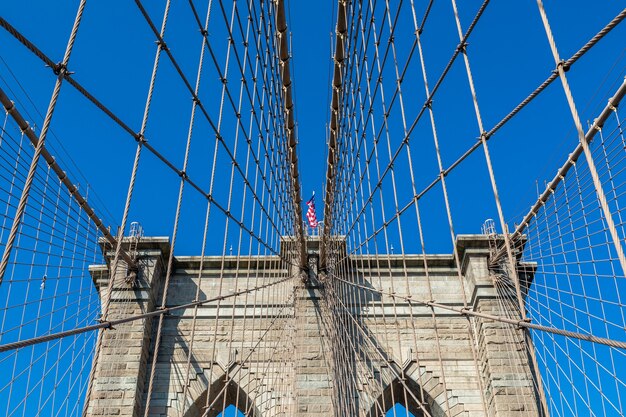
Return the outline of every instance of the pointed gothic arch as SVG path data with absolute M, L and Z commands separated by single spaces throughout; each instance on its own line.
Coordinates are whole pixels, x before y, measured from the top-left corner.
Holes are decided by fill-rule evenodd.
M 210 395 L 210 402 L 212 402 L 218 397 L 215 406 L 208 410 L 207 417 L 217 417 L 223 410 L 223 404 L 236 406 L 246 417 L 259 417 L 260 415 L 254 403 L 243 389 L 235 382 L 231 380 L 227 382 L 224 375 L 213 382 L 210 387 L 203 391 L 189 407 L 185 412 L 184 417 L 202 417 L 207 401 L 207 395 Z
M 373 403 L 367 416 L 370 417 L 385 417 L 386 413 L 397 404 L 404 406 L 408 411 L 416 417 L 426 417 L 429 413 L 432 417 L 449 417 L 445 412 L 426 390 L 421 388 L 419 384 L 407 376 L 402 384 L 397 378 L 390 383 Z M 423 397 L 424 401 L 421 407 L 412 395 L 405 395 L 405 387 L 407 387 L 414 396 L 418 399 Z M 428 414 L 423 413 L 424 408 Z

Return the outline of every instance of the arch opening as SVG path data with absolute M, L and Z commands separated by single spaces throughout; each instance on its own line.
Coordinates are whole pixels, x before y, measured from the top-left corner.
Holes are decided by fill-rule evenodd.
M 437 417 L 446 417 L 447 415 L 441 407 L 420 385 L 410 378 L 405 378 L 404 383 L 402 383 L 396 379 L 386 387 L 382 393 L 371 407 L 368 417 L 424 417 L 428 416 Z M 419 404 L 416 400 L 420 400 Z
M 386 413 L 386 417 L 417 417 L 412 413 L 405 407 L 401 404 L 402 403 L 396 402 Z
M 217 380 L 192 403 L 185 413 L 183 417 L 203 417 L 207 404 L 212 405 L 208 410 L 207 417 L 257 417 L 259 414 L 253 402 L 242 388 L 232 381 L 225 382 L 225 378 L 223 377 Z M 207 403 L 207 395 L 210 396 Z
M 230 404 L 232 405 L 227 406 L 225 410 L 219 414 L 218 415 L 217 417 L 245 417 L 244 411 L 241 410 L 234 405 Z

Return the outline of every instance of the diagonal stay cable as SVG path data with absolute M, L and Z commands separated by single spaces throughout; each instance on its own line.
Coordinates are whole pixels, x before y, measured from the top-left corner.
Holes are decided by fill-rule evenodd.
M 543 91 L 549 85 L 559 76 L 554 70 L 551 75 L 538 87 L 489 131 L 484 134 L 485 140 L 489 140 L 492 136 L 512 118 Z M 626 18 L 626 9 L 621 12 L 569 59 L 565 62 L 564 67 L 568 69 L 580 58 L 587 52 L 623 20 Z M 476 150 L 481 146 L 480 140 L 473 145 L 449 167 L 445 170 L 444 175 L 446 175 Z M 425 105 L 432 103 L 432 99 L 436 90 L 452 63 L 451 60 L 439 79 L 433 91 L 427 100 Z M 389 165 L 392 166 L 400 151 L 405 144 L 409 139 L 410 130 L 409 134 L 405 135 L 404 141 L 399 147 Z M 440 178 L 438 175 L 433 182 L 427 186 L 423 193 L 427 191 L 439 182 Z M 381 177 L 379 183 L 376 187 L 381 186 L 383 180 L 387 173 L 386 171 Z M 458 56 L 459 46 L 453 56 L 453 60 Z M 466 44 L 467 36 L 467 31 L 464 40 L 459 45 Z M 374 156 L 370 154 L 368 161 Z M 421 112 L 425 110 L 424 106 Z M 418 114 L 417 119 L 421 116 Z M 408 205 L 412 205 L 411 201 Z
M 520 238 L 532 219 L 548 200 L 573 166 L 583 152 L 583 145 L 579 142 L 574 151 L 569 154 L 565 162 L 560 168 L 555 176 L 546 187 L 544 191 L 530 209 L 511 236 L 511 240 Z M 597 132 L 601 130 L 605 122 L 618 106 L 626 95 L 626 81 L 625 79 L 614 95 L 609 100 L 605 107 L 585 134 L 584 139 L 586 143 L 591 143 Z M 496 253 L 493 257 L 494 261 L 498 259 L 502 256 L 504 248 Z
M 196 8 L 191 0 L 189 0 L 189 5 L 197 25 L 201 34 L 205 40 L 205 45 L 210 55 L 219 79 L 222 80 L 227 80 L 223 73 L 214 50 L 209 41 L 209 34 L 203 27 Z M 256 77 L 254 77 L 255 85 L 253 94 L 251 94 L 247 82 L 243 81 L 248 100 L 252 108 L 251 114 L 255 122 L 256 127 L 260 133 L 268 128 L 263 126 L 264 119 L 259 120 L 258 112 L 254 111 L 254 101 L 257 96 L 261 101 L 256 84 Z M 232 96 L 228 83 L 223 82 L 224 89 L 232 109 L 237 116 L 237 123 L 241 128 L 247 142 L 251 144 L 250 134 L 246 133 L 236 104 Z M 279 162 L 270 150 L 264 136 L 260 134 L 259 139 L 266 155 L 271 155 L 273 165 L 278 166 Z M 245 65 L 241 66 L 241 60 L 236 47 L 231 51 L 234 55 L 243 79 Z M 273 90 L 267 79 L 266 71 L 262 73 L 263 88 L 269 90 Z M 255 151 L 250 149 L 259 172 L 261 170 L 260 159 Z M 254 43 L 257 49 L 257 56 L 260 57 L 261 45 L 261 37 L 259 33 L 256 43 Z M 274 168 L 270 172 L 270 178 L 274 180 L 274 183 L 280 183 Z M 274 113 L 272 106 L 268 106 L 267 111 L 273 120 L 277 117 Z M 268 178 L 264 178 L 263 181 L 266 190 L 270 191 L 271 188 L 268 182 Z M 283 208 L 285 208 L 285 203 L 281 193 L 278 197 Z M 252 62 L 248 56 L 248 67 L 253 68 Z M 272 195 L 272 202 L 277 207 L 277 203 Z M 229 29 L 230 39 L 234 38 Z M 272 79 L 276 78 L 272 72 Z M 245 182 L 248 179 L 243 177 Z M 263 65 L 267 65 L 266 60 Z
M 579 144 L 576 149 L 572 152 L 557 174 L 520 224 L 511 239 L 519 237 L 532 217 L 547 199 L 582 152 L 582 145 Z M 418 201 L 440 181 L 441 177 L 438 175 L 434 180 L 412 198 L 363 242 L 352 250 L 354 252 L 374 238 L 413 205 L 417 201 Z M 623 83 L 617 93 L 610 99 L 609 103 L 594 122 L 586 134 L 588 142 L 592 140 L 596 133 L 601 127 L 612 111 L 626 94 L 626 88 Z M 626 17 L 626 9 L 604 29 L 568 60 L 565 65 L 571 61 L 574 62 L 587 51 L 591 48 L 590 44 L 595 43 L 611 29 Z M 443 172 L 445 177 L 474 151 L 482 145 L 479 139 L 473 146 Z M 546 81 L 536 89 L 525 101 L 526 105 L 542 90 L 547 86 Z M 486 139 L 490 138 L 493 132 L 505 123 L 501 122 L 488 132 Z M 515 111 L 507 115 L 508 120 L 523 107 L 521 103 Z M 356 219 L 348 231 L 354 228 Z M 497 259 L 502 253 L 498 252 Z M 364 206 L 371 203 L 369 200 Z M 552 76 L 556 80 L 557 75 Z
M 280 280 L 272 282 L 252 288 L 238 291 L 228 294 L 214 297 L 207 299 L 169 307 L 121 319 L 109 320 L 96 324 L 66 331 L 32 338 L 25 340 L 0 345 L 0 353 L 54 340 L 71 336 L 99 329 L 114 329 L 114 326 L 138 320 L 164 315 L 168 315 L 172 312 L 202 305 L 250 293 L 280 284 L 288 281 L 294 278 L 293 275 Z
M 134 0 L 148 25 L 157 39 L 157 41 L 162 47 L 186 88 L 191 95 L 194 101 L 209 124 L 214 132 L 218 140 L 222 145 L 237 171 L 250 191 L 253 192 L 250 184 L 245 181 L 245 174 L 237 161 L 233 152 L 226 144 L 218 126 L 209 114 L 203 103 L 181 68 L 174 56 L 171 50 L 167 45 L 166 41 L 157 28 L 142 4 L 141 0 Z M 228 94 L 231 104 L 236 108 L 235 104 L 227 87 L 224 89 Z M 237 117 L 237 122 L 243 130 L 241 118 Z M 226 78 L 222 76 L 222 83 L 227 86 Z M 269 216 L 264 206 L 260 208 Z M 278 227 L 273 224 L 275 230 L 278 231 Z
M 14 216 L 10 231 L 6 241 L 4 250 L 0 264 L 0 283 L 1 283 L 9 263 L 13 245 L 18 234 L 18 230 L 20 226 L 29 197 L 30 190 L 37 168 L 47 134 L 51 124 L 53 115 L 59 98 L 61 87 L 67 72 L 67 68 L 77 35 L 78 29 L 81 23 L 86 3 L 82 0 L 78 6 L 69 38 L 67 42 L 62 61 L 52 67 L 56 78 L 54 88 L 50 98 L 48 107 L 37 145 L 32 156 L 27 176 L 21 194 L 16 212 Z
M 279 317 L 285 319 L 280 315 L 285 308 L 289 306 L 293 306 L 292 301 L 295 295 L 294 291 L 289 298 L 280 309 L 278 313 L 273 318 L 264 330 L 263 334 L 259 338 L 248 354 L 238 365 L 237 369 L 232 373 L 228 374 L 231 379 L 238 374 L 241 369 L 243 369 L 248 360 L 256 350 L 267 334 L 269 334 Z M 208 415 L 208 413 L 216 403 L 228 387 L 226 383 L 223 388 L 217 393 L 211 403 L 206 406 L 203 415 L 203 417 Z M 278 338 L 280 340 L 283 332 L 288 327 L 284 325 Z M 292 279 L 290 277 L 286 279 Z
M 78 189 L 68 177 L 67 173 L 62 169 L 44 145 L 42 145 L 41 155 L 56 174 L 60 182 L 66 187 L 68 192 L 76 201 L 94 223 L 103 235 L 111 244 L 116 245 L 117 241 L 83 196 L 81 194 Z M 0 102 L 4 107 L 6 112 L 10 114 L 20 129 L 28 138 L 34 147 L 37 147 L 39 140 L 32 129 L 6 94 L 2 88 L 0 88 Z M 122 255 L 125 261 L 130 265 L 134 264 L 130 256 L 123 250 Z
M 410 296 L 404 296 L 355 283 L 336 277 L 332 278 L 357 288 L 369 291 L 374 293 L 404 300 L 410 304 L 414 304 L 447 310 L 463 316 L 467 316 L 478 317 L 512 325 L 536 330 L 600 344 L 622 349 L 626 349 L 626 341 L 622 341 L 594 336 L 590 334 L 585 334 L 552 327 L 534 324 L 525 320 L 519 319 L 514 319 L 480 312 L 467 308 L 457 308 L 453 306 L 439 303 L 432 301 L 417 300 Z
M 558 74 L 553 71 L 551 75 L 498 123 L 484 135 L 487 141 L 501 128 L 551 84 L 555 80 L 558 78 Z M 564 67 L 568 69 L 613 29 L 623 21 L 626 17 L 626 9 L 624 9 L 601 30 L 584 45 L 564 63 Z M 417 194 L 404 206 L 405 208 L 390 218 L 388 222 L 392 221 L 413 204 L 422 197 L 431 189 L 440 182 L 442 176 L 438 174 L 421 192 Z M 446 176 L 451 172 L 481 146 L 480 138 L 456 160 L 444 170 L 442 174 Z M 390 162 L 391 166 L 401 150 L 409 140 L 410 129 Z M 386 170 L 375 187 L 380 187 L 388 170 Z M 354 222 L 350 227 L 347 233 L 353 228 L 359 217 L 357 217 Z M 429 97 L 432 99 L 436 91 L 434 88 Z M 373 195 L 366 201 L 370 204 L 373 199 Z M 362 209 L 359 215 L 360 217 L 365 209 Z M 442 80 L 441 76 L 438 82 Z
M 573 121 L 576 127 L 579 141 L 582 146 L 583 153 L 592 179 L 597 196 L 597 200 L 602 208 L 602 213 L 607 224 L 607 228 L 614 244 L 614 250 L 616 251 L 623 274 L 626 274 L 626 258 L 619 234 L 615 225 L 615 221 L 607 200 L 603 185 L 599 176 L 590 147 L 584 132 L 576 104 L 569 85 L 568 79 L 565 73 L 564 63 L 561 59 L 558 50 L 549 21 L 541 0 L 537 0 L 537 2 L 545 31 L 555 62 L 557 71 L 562 85 L 563 91 L 566 97 Z
M 67 72 L 64 72 L 64 79 L 86 98 L 113 120 L 117 124 L 134 138 L 137 142 L 141 142 L 143 146 L 179 176 L 184 178 L 187 183 L 205 198 L 213 203 L 224 214 L 245 230 L 249 235 L 271 251 L 275 255 L 281 255 L 259 236 L 237 219 L 213 198 L 213 196 L 205 191 L 183 171 L 179 169 L 153 146 L 149 142 L 145 136 L 139 134 L 124 122 L 86 89 Z M 8 22 L 4 18 L 0 16 L 0 26 L 6 30 L 44 62 L 47 66 L 52 62 L 52 69 L 56 68 L 56 64 L 29 40 L 21 34 Z M 218 140 L 226 147 L 222 137 L 219 135 Z M 272 226 L 275 231 L 279 231 L 276 225 L 272 221 Z M 231 158 L 235 162 L 232 153 L 227 149 Z M 249 188 L 251 186 L 248 182 L 244 181 Z M 267 210 L 263 206 L 261 210 Z M 200 103 L 198 107 L 203 108 Z M 254 200 L 259 200 L 257 196 Z
M 477 12 L 459 44 L 457 46 L 450 59 L 423 104 L 420 110 L 407 130 L 401 143 L 394 153 L 392 158 L 384 171 L 379 177 L 379 181 L 372 190 L 367 200 L 367 204 L 371 203 L 378 188 L 382 187 L 383 182 L 401 151 L 410 141 L 411 135 L 422 116 L 432 104 L 435 95 L 443 83 L 457 58 L 466 47 L 467 41 L 481 17 L 490 0 L 485 0 Z M 345 234 L 349 233 L 365 211 L 365 205 L 354 220 L 349 229 Z M 366 161 L 366 166 L 370 164 L 371 160 L 374 156 L 374 150 L 372 150 Z M 325 207 L 325 218 L 330 218 L 330 206 Z M 360 188 L 364 179 L 362 176 L 357 187 L 357 193 Z M 381 82 L 379 77 L 376 87 L 376 92 Z M 330 183 L 331 179 L 329 177 L 329 182 L 326 189 L 333 186 Z M 377 136 L 383 133 L 381 129 Z
M 342 300 L 340 295 L 334 292 L 334 288 L 331 286 L 326 287 L 333 289 L 333 300 L 339 301 L 339 305 L 344 311 L 346 316 L 348 316 L 354 323 L 355 328 L 363 335 L 365 340 L 371 344 L 374 350 L 387 365 L 389 370 L 393 373 L 400 383 L 406 390 L 421 409 L 425 416 L 431 417 L 431 415 L 424 406 L 413 391 L 406 384 L 405 380 L 402 375 L 402 372 L 398 372 L 393 365 L 393 361 L 387 358 L 384 351 L 376 344 L 372 336 L 365 331 L 362 326 L 350 311 Z

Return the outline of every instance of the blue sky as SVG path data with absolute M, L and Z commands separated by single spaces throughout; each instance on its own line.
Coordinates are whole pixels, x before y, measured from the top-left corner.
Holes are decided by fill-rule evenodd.
M 76 78 L 134 129 L 139 128 L 154 51 L 154 40 L 133 3 L 121 2 L 112 5 L 95 2 L 88 5 L 70 66 Z M 533 3 L 492 2 L 472 37 L 469 52 L 486 128 L 490 128 L 549 75 L 554 66 L 536 7 Z M 549 178 L 577 141 L 559 83 L 554 83 L 530 106 L 491 139 L 490 146 L 507 221 L 513 221 L 524 214 L 536 195 L 537 185 Z M 48 144 L 84 187 L 89 184 L 93 202 L 110 224 L 119 224 L 134 150 L 134 141 L 70 88 L 63 88 Z M 322 210 L 326 157 L 326 127 L 329 111 L 329 87 L 333 4 L 291 2 L 289 8 L 303 200 L 307 200 L 314 190 L 318 195 L 318 211 Z M 623 46 L 624 30 L 621 26 L 576 64 L 568 74 L 583 120 L 591 120 L 606 100 L 623 71 L 624 55 Z M 41 122 L 54 81 L 51 71 L 3 32 L 1 56 L 2 80 L 36 126 Z M 139 173 L 137 189 L 131 212 L 131 220 L 140 220 L 148 235 L 170 235 L 179 179 L 151 157 L 145 154 Z M 75 1 L 59 4 L 29 0 L 22 2 L 3 3 L 2 14 L 54 60 L 61 58 L 74 14 Z M 478 135 L 460 59 L 436 99 L 444 165 L 449 165 L 468 148 Z M 448 178 L 458 233 L 479 233 L 482 222 L 495 214 L 481 152 L 477 152 Z M 170 139 L 182 136 L 188 122 L 189 98 L 178 82 L 160 82 L 173 74 L 165 62 L 158 82 L 147 132 L 152 143 L 180 165 L 183 146 Z M 616 14 L 620 6 L 617 2 L 594 3 L 594 13 L 587 13 L 588 2 L 574 1 L 564 8 L 548 1 L 547 6 L 562 57 L 569 57 Z M 430 31 L 423 36 L 432 84 L 457 45 L 449 2 L 434 2 Z M 183 5 L 174 2 L 169 23 L 168 42 L 186 71 L 193 76 L 198 50 L 188 39 L 196 33 L 184 26 L 189 16 Z M 210 144 L 198 138 L 191 170 L 203 186 L 208 186 L 206 167 Z M 198 254 L 201 236 L 189 225 L 183 223 L 177 253 Z M 439 227 L 428 232 L 432 251 L 449 252 L 448 238 L 442 238 Z M 198 216 L 202 202 L 190 192 L 183 209 L 186 216 Z M 460 5 L 462 21 L 466 27 L 480 3 L 474 0 Z M 440 224 L 439 204 L 425 199 L 425 210 L 432 212 L 432 224 Z M 425 185 L 438 174 L 429 162 L 417 182 Z M 414 139 L 427 154 L 432 155 L 431 139 Z M 148 10 L 157 22 L 162 11 L 158 3 L 149 3 Z M 422 123 L 417 131 L 427 134 L 429 125 Z M 397 36 L 398 49 L 409 42 Z M 418 108 L 420 101 L 407 99 L 408 104 Z M 468 198 L 478 202 L 468 205 Z M 13 74 L 24 88 L 18 86 Z M 101 198 L 97 205 L 95 193 Z
M 155 47 L 154 38 L 132 1 L 89 2 L 70 64 L 74 77 L 134 129 L 140 126 Z M 490 128 L 549 76 L 554 66 L 535 2 L 493 1 L 473 34 L 468 48 L 486 129 Z M 64 86 L 47 145 L 110 225 L 119 225 L 135 146 L 134 141 L 69 86 Z M 577 140 L 560 85 L 557 81 L 489 141 L 506 220 L 512 223 L 525 214 L 545 180 L 550 180 Z M 329 107 L 334 3 L 291 1 L 288 6 L 293 58 L 292 62 L 303 200 L 307 200 L 314 190 L 317 194 L 318 218 L 322 218 L 322 200 L 326 166 L 326 142 Z M 593 119 L 624 76 L 626 25 L 619 26 L 567 72 L 583 122 Z M 0 85 L 9 92 L 21 111 L 36 127 L 40 127 L 55 79 L 50 70 L 4 31 L 0 31 Z M 78 1 L 23 0 L 2 2 L 0 13 L 55 61 L 61 59 Z M 182 162 L 183 143 L 192 103 L 165 59 L 160 71 L 147 132 L 150 142 L 179 166 Z M 147 235 L 171 236 L 179 178 L 148 153 L 143 153 L 130 219 L 142 222 Z M 478 134 L 461 59 L 457 61 L 435 100 L 444 166 L 449 165 L 474 142 Z M 449 175 L 448 182 L 457 233 L 479 233 L 483 220 L 497 217 L 480 150 Z M 567 59 L 619 12 L 624 2 L 575 0 L 567 2 L 545 2 L 562 58 Z M 424 43 L 431 84 L 436 80 L 458 44 L 450 1 L 435 1 Z M 174 1 L 166 37 L 184 71 L 193 77 L 197 61 L 199 38 L 195 29 L 188 24 L 190 17 L 186 2 Z M 199 225 L 203 220 L 205 202 L 190 190 L 186 191 L 177 254 L 199 254 L 202 235 Z M 426 214 L 425 231 L 431 252 L 451 252 L 443 206 L 435 189 L 423 202 Z M 209 187 L 211 140 L 206 123 L 199 120 L 190 171 L 203 187 Z M 424 154 L 417 181 L 423 187 L 437 175 L 428 124 L 421 123 L 413 136 L 414 148 Z M 415 71 L 407 81 L 407 112 L 413 115 L 422 104 L 421 74 Z M 481 2 L 473 0 L 459 2 L 462 23 L 466 28 Z M 406 21 L 395 41 L 402 55 L 413 38 Z M 216 194 L 224 201 L 227 191 L 226 171 L 219 173 Z M 221 53 L 225 43 L 224 29 L 215 28 L 210 35 Z M 158 22 L 164 2 L 146 2 L 150 15 Z M 208 253 L 220 254 L 223 246 L 220 230 L 219 238 L 210 239 Z M 207 93 L 207 105 L 213 113 L 219 99 Z M 209 69 L 205 79 L 213 86 L 217 75 Z M 409 252 L 418 250 L 416 239 L 406 244 Z M 229 234 L 226 245 L 236 243 L 237 235 Z M 406 180 L 402 187 L 405 197 L 409 190 Z M 416 227 L 407 220 L 407 231 Z
M 88 5 L 70 66 L 76 78 L 134 129 L 139 128 L 154 51 L 153 37 L 131 2 L 117 2 L 115 6 L 96 2 Z M 472 37 L 469 53 L 486 127 L 489 129 L 549 75 L 554 65 L 534 3 L 492 2 Z M 490 145 L 507 221 L 512 221 L 523 215 L 536 195 L 536 184 L 548 179 L 577 141 L 559 83 L 554 83 L 541 97 L 491 139 Z M 291 2 L 289 8 L 302 187 L 304 201 L 316 190 L 320 212 L 326 161 L 326 127 L 329 111 L 329 87 L 333 4 Z M 82 172 L 74 177 L 100 196 L 100 212 L 113 224 L 118 224 L 121 215 L 135 143 L 69 87 L 64 87 L 48 144 L 69 170 Z M 591 120 L 605 102 L 624 67 L 623 30 L 621 26 L 576 64 L 568 75 L 584 121 Z M 51 71 L 3 32 L 1 54 L 2 84 L 11 86 L 11 91 L 36 125 L 40 125 L 54 81 Z M 56 3 L 28 0 L 2 4 L 2 15 L 56 61 L 61 59 L 77 1 L 64 2 L 62 8 Z M 476 139 L 477 131 L 460 59 L 437 97 L 439 126 L 444 164 L 449 165 Z M 147 155 L 142 162 L 130 220 L 141 220 L 148 235 L 170 235 L 178 178 Z M 479 232 L 483 219 L 495 216 L 488 184 L 484 180 L 484 160 L 478 151 L 448 179 L 459 233 Z M 586 1 L 573 1 L 564 8 L 550 2 L 546 4 L 562 57 L 567 58 L 619 12 L 619 2 L 594 3 L 592 14 Z M 158 82 L 148 132 L 151 142 L 179 164 L 183 146 L 173 144 L 170 138 L 179 137 L 188 122 L 189 98 L 178 83 Z M 431 18 L 434 23 L 424 41 L 432 84 L 449 59 L 456 44 L 450 2 L 435 2 Z M 169 42 L 184 69 L 193 75 L 198 49 L 185 42 L 193 31 L 183 26 L 189 17 L 183 6 L 174 1 L 169 24 Z M 177 253 L 198 253 L 199 237 L 183 225 L 186 239 L 180 242 Z M 480 3 L 472 0 L 459 6 L 463 23 L 466 27 Z M 197 139 L 196 166 L 203 166 L 202 153 L 210 148 Z M 148 8 L 156 22 L 161 11 L 159 3 L 150 3 Z M 438 243 L 437 232 L 432 231 L 433 250 L 445 250 L 448 245 Z M 421 184 L 429 183 L 437 173 L 425 169 Z M 479 196 L 487 204 L 466 204 L 469 196 Z M 167 64 L 162 64 L 163 78 L 173 76 Z M 423 142 L 424 152 L 433 153 L 428 137 Z M 186 207 L 198 207 L 199 201 L 192 195 Z M 208 185 L 201 168 L 197 169 L 201 184 Z M 404 42 L 398 36 L 399 51 Z M 422 103 L 406 100 L 416 107 Z M 184 212 L 194 216 L 194 208 Z M 17 85 L 15 74 L 25 91 Z

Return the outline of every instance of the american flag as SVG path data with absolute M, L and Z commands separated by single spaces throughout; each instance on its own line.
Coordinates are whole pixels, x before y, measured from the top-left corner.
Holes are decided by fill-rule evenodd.
M 310 200 L 306 203 L 308 208 L 306 215 L 309 225 L 312 228 L 316 228 L 318 225 L 317 217 L 316 216 L 315 204 L 314 200 L 315 198 L 315 194 L 314 192 Z

